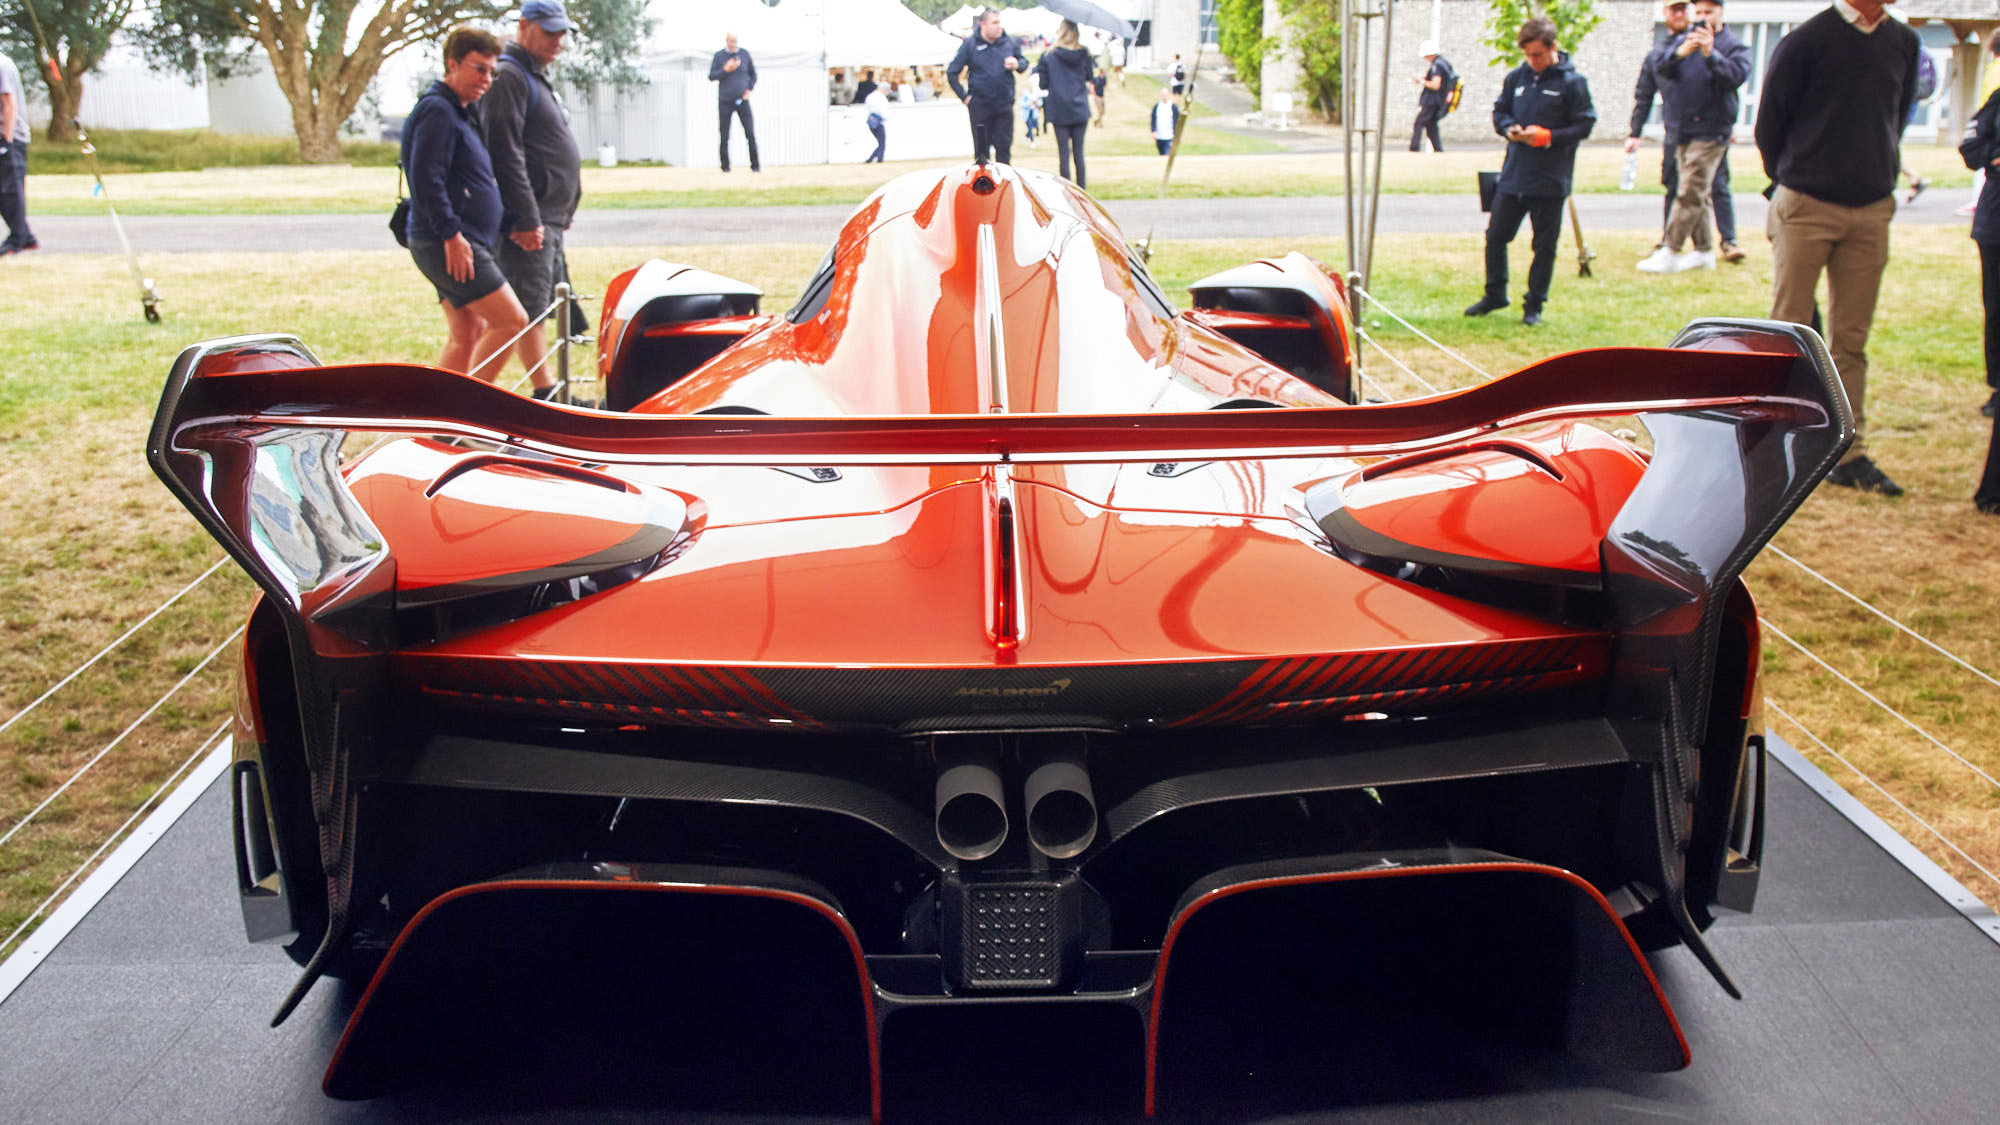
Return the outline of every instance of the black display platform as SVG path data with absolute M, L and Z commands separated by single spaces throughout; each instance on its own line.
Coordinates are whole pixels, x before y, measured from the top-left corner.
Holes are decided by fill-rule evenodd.
M 1684 1071 L 1661 1075 L 1602 1070 L 1548 1055 L 1442 1051 L 1354 1058 L 1350 1075 L 1322 1075 L 1312 1088 L 1276 1084 L 1230 1104 L 1180 1105 L 1185 1118 L 1390 1121 L 1528 1121 L 1663 1118 L 1708 1121 L 1962 1121 L 1983 1119 L 2000 1100 L 2000 948 L 1945 883 L 1931 887 L 1838 811 L 1839 794 L 1805 766 L 1805 778 L 1773 767 L 1766 867 L 1757 913 L 1720 921 L 1710 941 L 1746 995 L 1731 1001 L 1682 949 L 1655 955 L 1654 964 L 1685 1030 L 1695 1061 Z M 320 1079 L 356 993 L 324 982 L 281 1029 L 266 1023 L 298 971 L 277 949 L 244 944 L 233 898 L 225 790 L 214 783 L 0 1005 L 0 1114 L 13 1121 L 370 1121 L 499 1118 L 518 1120 L 802 1120 L 788 1109 L 749 1100 L 749 1108 L 682 1096 L 676 1083 L 630 1059 L 567 1059 L 557 1074 L 507 1068 L 476 1082 L 443 1080 L 366 1102 L 336 1102 L 320 1094 Z M 956 1051 L 1011 1050 L 1016 1062 L 999 1073 L 926 1082 L 926 1065 L 888 1059 L 890 1117 L 919 1120 L 1121 1119 L 1138 1116 L 1129 1098 L 1132 1058 L 1110 1056 L 1086 1018 L 1074 1037 L 1050 1021 L 967 1027 Z

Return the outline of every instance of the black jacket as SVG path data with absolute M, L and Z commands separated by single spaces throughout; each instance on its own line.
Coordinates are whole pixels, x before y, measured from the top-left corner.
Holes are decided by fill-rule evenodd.
M 1539 149 L 1522 142 L 1509 142 L 1498 186 L 1500 192 L 1529 197 L 1561 197 L 1569 195 L 1577 146 L 1589 135 L 1597 119 L 1587 81 L 1571 64 L 1566 54 L 1538 74 L 1526 62 L 1507 75 L 1493 109 L 1494 131 L 1504 136 L 1512 125 L 1545 127 L 1551 131 L 1551 145 Z
M 1971 237 L 1976 242 L 1987 245 L 2000 245 L 2000 171 L 1991 167 L 1991 162 L 2000 156 L 2000 90 L 1996 90 L 1967 125 L 1958 150 L 1966 166 L 1973 169 L 1985 168 L 1988 173 L 1977 201 L 1971 228 Z
M 1650 116 L 1655 99 L 1659 92 L 1659 84 L 1656 72 L 1662 53 L 1668 44 L 1675 41 L 1675 36 L 1668 35 L 1655 44 L 1643 61 L 1634 91 L 1634 103 L 1628 137 L 1640 137 Z M 1666 144 L 1676 144 L 1678 120 L 1673 103 L 1661 98 L 1661 112 Z
M 580 155 L 566 112 L 538 61 L 517 43 L 509 43 L 505 49 L 506 64 L 498 66 L 490 88 L 479 103 L 483 138 L 490 154 L 506 217 L 505 231 L 528 231 L 543 226 L 565 229 L 570 225 L 580 198 Z
M 1047 93 L 1044 105 L 1045 119 L 1052 125 L 1075 125 L 1087 122 L 1090 117 L 1089 93 L 1093 61 L 1090 53 L 1080 48 L 1052 48 L 1044 53 L 1035 68 Z
M 716 52 L 712 59 L 709 79 L 718 83 L 718 99 L 720 103 L 733 104 L 755 88 L 756 82 L 756 69 L 749 52 L 740 48 L 734 52 L 725 49 Z M 740 60 L 740 64 L 735 71 L 725 71 L 723 67 L 732 54 Z
M 1435 89 L 1425 86 L 1420 88 L 1418 101 L 1420 107 L 1443 108 L 1447 103 L 1450 85 L 1455 76 L 1455 72 L 1447 59 L 1440 55 L 1435 57 L 1427 69 L 1424 78 L 1426 82 L 1432 78 L 1440 79 L 1440 85 Z
M 1670 38 L 1660 49 L 1656 70 L 1664 107 L 1664 116 L 1680 141 L 1727 140 L 1737 121 L 1739 103 L 1737 91 L 1751 71 L 1750 49 L 1725 27 L 1716 34 L 1710 57 L 1697 50 L 1682 58 L 1675 53 L 1686 39 L 1686 33 Z
M 947 68 L 948 83 L 961 99 L 968 97 L 983 103 L 1004 103 L 1011 106 L 1015 93 L 1015 74 L 1027 72 L 1028 64 L 1018 40 L 1004 33 L 995 42 L 987 43 L 976 30 L 964 39 Z M 1018 70 L 1009 72 L 1003 61 L 1009 57 L 1016 58 Z M 969 85 L 961 83 L 960 75 L 967 67 L 971 70 Z

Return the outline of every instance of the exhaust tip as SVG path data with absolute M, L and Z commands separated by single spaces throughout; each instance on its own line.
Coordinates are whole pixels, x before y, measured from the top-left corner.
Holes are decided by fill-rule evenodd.
M 1038 851 L 1053 859 L 1072 859 L 1087 850 L 1096 837 L 1098 814 L 1090 781 L 1079 751 L 1068 748 L 1048 754 L 1029 774 L 1023 792 L 1029 841 Z
M 999 769 L 1000 745 L 998 738 L 984 737 L 972 740 L 940 740 L 933 745 L 938 769 L 935 794 L 935 831 L 940 844 L 951 856 L 964 861 L 985 860 L 1001 849 L 1009 830 Z

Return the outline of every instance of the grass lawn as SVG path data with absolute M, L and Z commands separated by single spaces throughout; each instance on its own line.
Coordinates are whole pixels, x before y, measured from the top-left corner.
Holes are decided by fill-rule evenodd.
M 160 327 L 141 322 L 119 258 L 43 255 L 11 263 L 0 297 L 0 488 L 17 499 L 0 514 L 0 717 L 16 710 L 210 565 L 220 554 L 145 469 L 141 447 L 161 381 L 177 349 L 194 340 L 252 331 L 294 331 L 330 362 L 434 359 L 443 324 L 428 291 L 401 252 L 180 255 L 174 260 L 177 300 Z M 1911 491 L 1899 501 L 1823 488 L 1779 536 L 1778 546 L 1983 668 L 2000 668 L 2000 643 L 1991 627 L 2000 580 L 2000 522 L 1975 514 L 1968 500 L 1984 446 L 1977 267 L 1961 229 L 1900 227 L 1873 343 L 1872 442 L 1876 458 Z M 1769 256 L 1760 243 L 1745 266 L 1656 279 L 1613 267 L 1579 280 L 1564 257 L 1543 330 L 1530 332 L 1505 315 L 1467 322 L 1458 311 L 1478 294 L 1479 249 L 1476 237 L 1400 235 L 1380 239 L 1375 290 L 1382 301 L 1493 372 L 1558 352 L 1597 345 L 1663 343 L 1692 316 L 1762 314 L 1768 307 Z M 228 567 L 106 661 L 0 737 L 0 831 L 11 826 L 240 625 L 250 586 Z M 1959 671 L 1767 553 L 1750 574 L 1766 618 L 1990 772 L 2000 772 L 2000 691 Z M 230 677 L 207 671 L 0 852 L 0 935 L 24 918 L 224 717 Z M 2000 869 L 2000 795 L 1772 636 L 1766 640 L 1767 695 L 1991 868 Z M 824 249 L 817 245 L 652 250 L 765 286 L 768 309 L 790 304 Z M 1170 292 L 1219 267 L 1295 247 L 1336 264 L 1338 243 L 1275 240 L 1159 243 L 1154 271 Z M 1784 723 L 1777 728 L 1991 902 L 2000 894 Z M 1382 316 L 1368 326 L 1385 347 L 1439 385 L 1460 386 L 1475 378 Z M 593 248 L 571 258 L 581 286 L 591 293 L 644 252 Z M 1592 232 L 1603 262 L 1636 261 L 1650 245 L 1651 232 Z M 1416 391 L 1371 349 L 1368 371 L 1398 396 Z M 618 176 L 674 173 L 620 169 Z

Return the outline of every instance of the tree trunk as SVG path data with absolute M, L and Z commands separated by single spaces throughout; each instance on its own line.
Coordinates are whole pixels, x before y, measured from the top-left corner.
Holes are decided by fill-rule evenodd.
M 58 143 L 73 143 L 77 137 L 76 122 L 83 92 L 82 77 L 65 74 L 63 83 L 54 83 L 44 79 L 49 91 L 51 107 L 51 118 L 45 134 L 47 141 Z
M 327 119 L 331 115 L 322 115 L 320 119 L 298 127 L 297 132 L 302 160 L 310 164 L 338 163 L 342 156 L 338 135 L 341 122 Z

